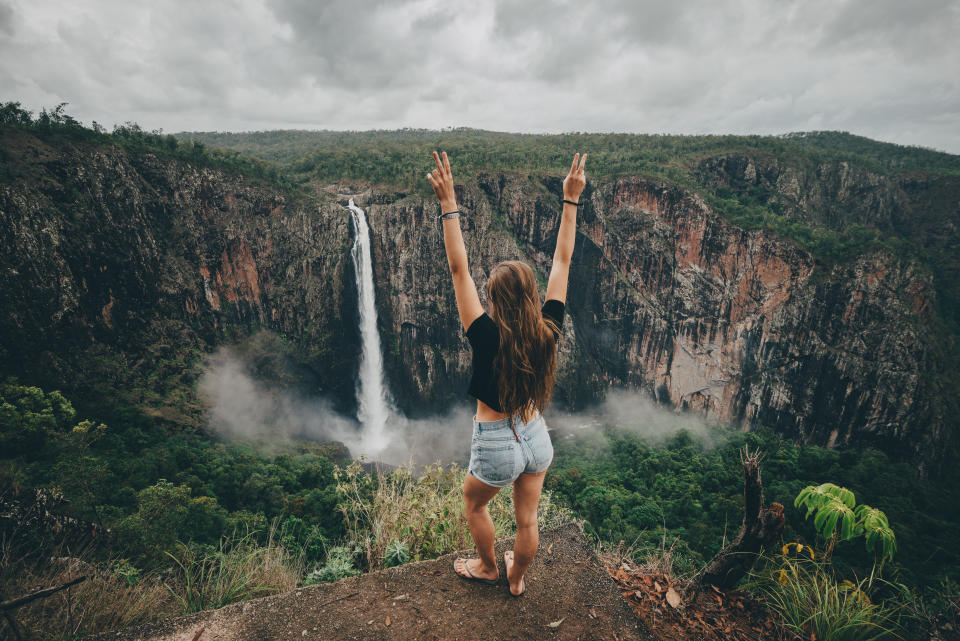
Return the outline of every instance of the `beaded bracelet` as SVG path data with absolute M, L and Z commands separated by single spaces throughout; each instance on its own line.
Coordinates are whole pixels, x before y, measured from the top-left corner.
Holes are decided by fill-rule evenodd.
M 438 216 L 438 219 L 452 219 L 459 218 L 460 214 L 459 210 L 450 212 L 444 213 Z

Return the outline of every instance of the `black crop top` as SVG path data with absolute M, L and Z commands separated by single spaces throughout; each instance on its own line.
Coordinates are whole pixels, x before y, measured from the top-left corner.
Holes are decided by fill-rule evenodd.
M 499 331 L 496 324 L 487 313 L 483 314 L 472 322 L 466 333 L 473 351 L 472 362 L 472 376 L 468 391 L 470 395 L 482 401 L 495 411 L 502 412 L 499 400 L 497 377 L 494 365 L 494 360 L 499 348 Z M 564 309 L 564 303 L 558 300 L 551 299 L 544 302 L 541 315 L 554 321 L 558 328 L 562 328 Z M 560 334 L 555 332 L 556 337 L 559 341 Z

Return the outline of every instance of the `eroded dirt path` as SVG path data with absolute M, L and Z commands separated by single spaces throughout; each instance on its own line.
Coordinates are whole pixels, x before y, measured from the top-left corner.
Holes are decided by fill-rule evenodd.
M 94 637 L 97 641 L 237 641 L 326 639 L 330 640 L 379 639 L 389 640 L 482 640 L 536 639 L 650 641 L 654 638 L 643 627 L 577 527 L 571 524 L 541 533 L 540 549 L 526 577 L 526 593 L 517 599 L 509 595 L 502 553 L 512 547 L 512 540 L 500 540 L 496 546 L 502 581 L 494 587 L 462 580 L 453 571 L 454 554 L 295 591 L 157 623 Z

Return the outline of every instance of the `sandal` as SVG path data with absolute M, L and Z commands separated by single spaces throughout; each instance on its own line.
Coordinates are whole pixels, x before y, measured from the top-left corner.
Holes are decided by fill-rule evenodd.
M 454 569 L 457 575 L 465 580 L 478 582 L 489 585 L 499 585 L 499 577 L 495 579 L 487 579 L 473 575 L 466 562 L 473 559 L 466 559 L 468 558 L 457 557 L 454 562 Z M 464 560 L 463 568 L 466 574 L 461 573 L 457 568 L 457 561 Z
M 525 577 L 522 577 L 520 584 L 520 591 L 517 595 L 510 591 L 510 595 L 514 597 L 518 597 L 522 596 L 525 592 Z M 504 553 L 505 566 L 509 572 L 509 567 L 507 563 L 508 555 L 512 563 L 513 557 L 513 550 L 509 550 Z M 509 579 L 508 582 L 509 585 Z

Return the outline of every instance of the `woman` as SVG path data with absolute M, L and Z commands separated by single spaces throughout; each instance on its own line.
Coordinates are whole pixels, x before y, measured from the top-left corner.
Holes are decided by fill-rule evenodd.
M 441 204 L 444 243 L 454 286 L 459 316 L 473 350 L 473 372 L 469 393 L 477 398 L 469 471 L 464 482 L 464 498 L 468 524 L 479 555 L 477 559 L 456 558 L 455 569 L 461 577 L 495 585 L 500 574 L 494 556 L 494 524 L 485 506 L 501 488 L 513 483 L 517 532 L 514 549 L 505 553 L 505 564 L 511 595 L 520 596 L 525 588 L 523 577 L 538 548 L 537 508 L 546 471 L 554 453 L 541 412 L 551 399 L 556 363 L 556 348 L 562 322 L 570 263 L 574 247 L 577 206 L 586 181 L 584 171 L 586 155 L 575 154 L 570 170 L 562 185 L 564 197 L 560 227 L 544 305 L 540 307 L 536 279 L 530 267 L 516 260 L 498 264 L 491 272 L 486 289 L 491 314 L 485 313 L 470 273 L 460 226 L 451 168 L 445 151 L 441 158 L 433 152 L 436 169 L 426 175 Z

